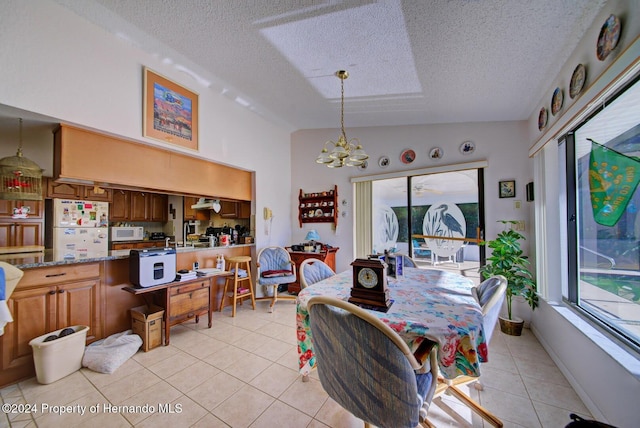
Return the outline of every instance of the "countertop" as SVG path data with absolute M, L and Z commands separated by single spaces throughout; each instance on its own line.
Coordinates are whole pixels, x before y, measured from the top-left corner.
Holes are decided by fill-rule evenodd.
M 109 251 L 107 256 L 90 257 L 79 259 L 67 259 L 56 257 L 53 250 L 46 248 L 43 252 L 4 254 L 0 254 L 0 260 L 11 264 L 20 269 L 24 269 L 71 264 L 98 262 L 128 258 L 130 254 L 130 250 L 117 250 Z M 177 247 L 177 253 L 190 252 L 194 252 L 212 250 L 222 250 L 239 247 L 252 247 L 256 244 L 239 244 L 237 245 L 210 247 Z

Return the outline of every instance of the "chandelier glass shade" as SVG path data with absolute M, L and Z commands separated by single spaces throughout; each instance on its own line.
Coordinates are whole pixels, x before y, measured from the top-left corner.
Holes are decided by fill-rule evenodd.
M 344 125 L 344 80 L 348 78 L 348 71 L 340 70 L 334 74 L 341 80 L 341 134 L 336 142 L 330 140 L 325 143 L 323 148 L 316 159 L 316 163 L 324 164 L 331 168 L 337 168 L 345 166 L 362 166 L 368 158 L 368 156 L 362 147 L 359 140 L 356 137 L 349 141 L 346 136 Z
M 22 119 L 20 119 L 20 128 L 19 145 L 16 156 L 7 157 L 0 159 L 0 199 L 9 200 L 42 200 L 42 169 L 34 162 L 24 157 L 22 153 Z

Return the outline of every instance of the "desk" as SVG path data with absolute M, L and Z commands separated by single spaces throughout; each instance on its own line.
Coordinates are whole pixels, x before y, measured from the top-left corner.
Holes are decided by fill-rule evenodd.
M 232 275 L 226 270 L 221 272 L 186 281 L 176 281 L 152 287 L 138 287 L 132 286 L 124 287 L 123 290 L 136 295 L 142 295 L 147 304 L 151 303 L 150 299 L 158 294 L 162 294 L 161 304 L 164 308 L 165 346 L 170 344 L 170 327 L 195 317 L 197 323 L 200 315 L 208 314 L 208 328 L 212 327 L 213 297 L 212 288 L 214 278 Z
M 471 293 L 472 281 L 460 275 L 448 272 L 428 269 L 406 268 L 404 277 L 387 279 L 390 297 L 394 302 L 388 312 L 370 311 L 397 332 L 408 344 L 412 352 L 416 352 L 420 344 L 427 339 L 438 343 L 438 362 L 441 373 L 445 378 L 452 379 L 461 375 L 480 376 L 479 363 L 487 361 L 487 344 L 482 325 L 482 309 Z M 321 295 L 347 300 L 352 286 L 352 271 L 348 270 L 304 289 L 298 294 L 296 319 L 300 370 L 301 374 L 307 375 L 315 365 L 307 306 L 307 302 L 312 296 Z

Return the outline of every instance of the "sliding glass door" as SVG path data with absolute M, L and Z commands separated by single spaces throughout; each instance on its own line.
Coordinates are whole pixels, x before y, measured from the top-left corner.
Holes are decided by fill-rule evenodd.
M 410 255 L 421 265 L 425 265 L 460 268 L 464 262 L 471 269 L 478 266 L 481 259 L 480 250 L 477 241 L 483 229 L 483 221 L 481 197 L 482 177 L 482 168 L 376 180 L 372 184 L 373 242 L 373 251 L 379 253 L 386 250 L 399 252 Z

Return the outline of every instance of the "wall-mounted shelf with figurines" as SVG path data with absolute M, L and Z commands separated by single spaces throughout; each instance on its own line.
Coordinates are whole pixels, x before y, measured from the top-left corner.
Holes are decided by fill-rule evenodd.
M 301 228 L 303 223 L 332 223 L 337 226 L 338 211 L 337 202 L 338 193 L 337 192 L 337 184 L 331 190 L 314 193 L 304 193 L 300 188 L 299 199 L 299 224 Z

